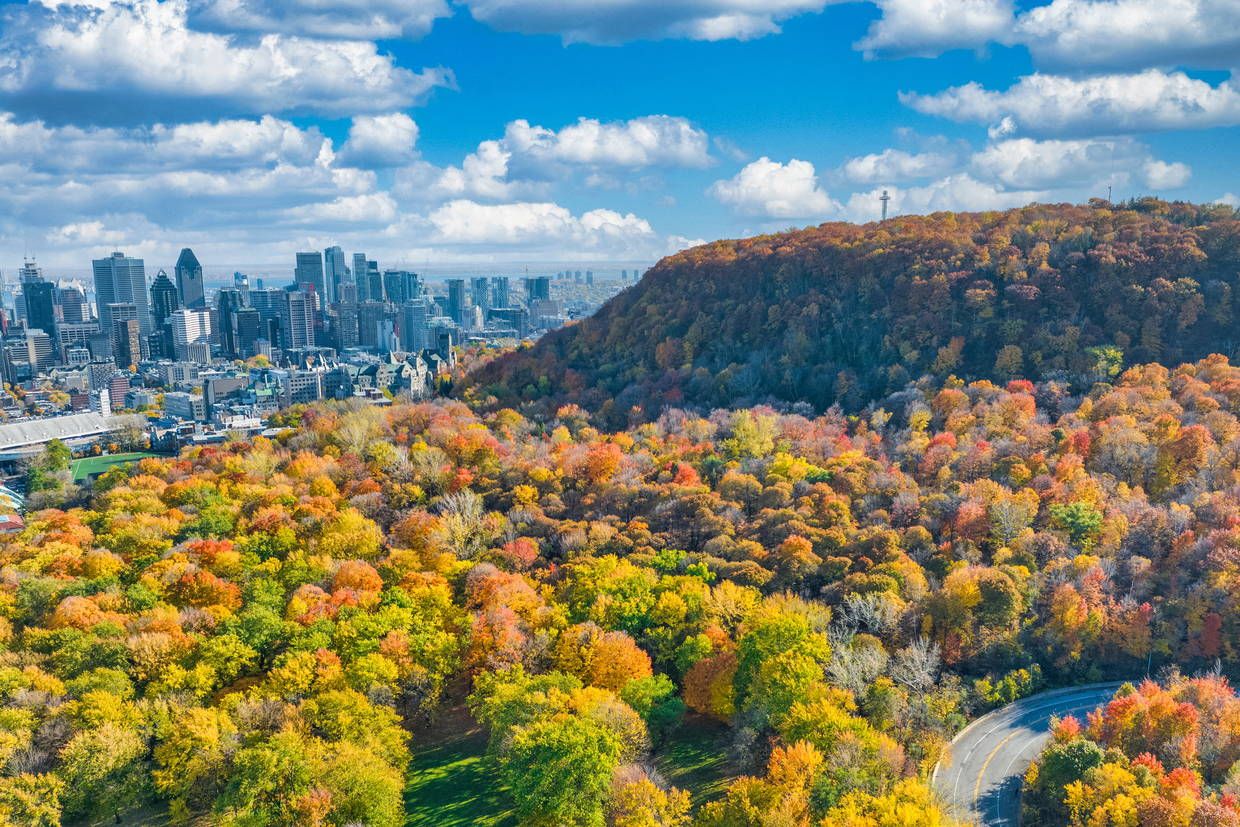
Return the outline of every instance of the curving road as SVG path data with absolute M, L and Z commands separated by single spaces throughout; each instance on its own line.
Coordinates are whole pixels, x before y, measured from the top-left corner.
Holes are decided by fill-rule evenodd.
M 935 788 L 959 817 L 982 827 L 1016 827 L 1019 822 L 1019 791 L 1024 773 L 1049 738 L 1049 722 L 1052 717 L 1074 714 L 1080 717 L 1109 700 L 1120 683 L 1108 683 L 1050 691 L 1024 699 L 978 718 L 957 736 L 934 771 L 932 778 Z

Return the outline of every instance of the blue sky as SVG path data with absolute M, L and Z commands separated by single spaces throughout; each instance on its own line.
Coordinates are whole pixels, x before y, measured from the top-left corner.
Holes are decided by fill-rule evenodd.
M 1033 201 L 1078 201 L 1107 192 L 1236 203 L 1240 128 L 1240 4 L 1233 0 L 886 0 L 845 3 L 811 0 L 353 0 L 43 0 L 0 5 L 0 163 L 10 184 L 0 191 L 0 266 L 14 270 L 27 250 L 53 271 L 77 272 L 114 247 L 166 264 L 188 243 L 211 271 L 240 268 L 277 274 L 290 269 L 294 251 L 337 243 L 394 264 L 503 268 L 528 263 L 648 262 L 693 242 L 834 220 L 876 219 L 880 190 L 891 191 L 893 212 L 999 208 Z

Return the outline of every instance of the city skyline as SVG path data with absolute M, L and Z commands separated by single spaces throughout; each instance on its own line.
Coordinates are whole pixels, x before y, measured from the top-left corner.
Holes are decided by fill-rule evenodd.
M 893 215 L 942 209 L 990 209 L 1028 202 L 1144 195 L 1236 203 L 1240 180 L 1229 150 L 1240 136 L 1240 94 L 1234 72 L 1240 49 L 1240 6 L 1224 0 L 1099 0 L 833 3 L 826 0 L 779 0 L 760 7 L 740 0 L 585 5 L 504 0 L 382 2 L 362 21 L 346 8 L 184 0 L 0 4 L 0 40 L 13 58 L 0 68 L 0 158 L 12 183 L 0 197 L 0 260 L 8 274 L 30 253 L 50 272 L 80 275 L 91 260 L 118 248 L 171 271 L 180 247 L 194 247 L 209 278 L 227 279 L 227 268 L 281 273 L 294 252 L 339 245 L 412 270 L 457 266 L 513 272 L 526 263 L 651 262 L 690 243 L 834 220 L 876 220 L 885 188 Z

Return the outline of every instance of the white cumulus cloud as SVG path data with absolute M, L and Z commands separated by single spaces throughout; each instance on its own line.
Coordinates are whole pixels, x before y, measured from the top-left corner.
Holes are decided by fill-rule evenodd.
M 391 113 L 377 116 L 357 116 L 352 120 L 347 139 L 340 151 L 339 158 L 342 163 L 365 167 L 393 167 L 411 163 L 416 157 L 416 144 L 419 134 L 418 125 L 406 113 Z
M 419 74 L 396 65 L 390 55 L 381 54 L 373 41 L 324 40 L 271 33 L 249 43 L 229 35 L 192 30 L 187 24 L 188 0 L 130 0 L 92 7 L 78 5 L 9 7 L 0 38 L 0 98 L 12 111 L 52 118 L 130 123 L 148 120 L 194 120 L 211 115 L 305 112 L 339 115 L 393 111 L 416 103 L 436 86 L 453 85 L 452 74 L 447 69 L 429 69 Z
M 550 202 L 517 202 L 501 204 L 481 204 L 465 198 L 446 203 L 430 212 L 428 219 L 436 243 L 445 245 L 556 251 L 561 254 L 567 251 L 607 251 L 613 254 L 651 255 L 661 253 L 676 241 L 659 237 L 647 221 L 631 213 L 625 214 L 605 209 L 594 209 L 577 216 L 561 205 Z
M 877 54 L 892 55 L 934 56 L 955 48 L 976 48 L 991 41 L 1005 42 L 1010 39 L 1014 23 L 1012 0 L 875 0 L 883 16 L 873 23 L 866 36 L 855 45 L 871 58 Z
M 991 91 L 974 82 L 935 94 L 901 93 L 900 100 L 917 111 L 962 122 L 1004 125 L 1003 134 L 1019 131 L 1026 134 L 1059 136 L 1111 134 L 1240 125 L 1240 91 L 1231 80 L 1216 86 L 1181 73 L 1151 69 L 1137 74 L 1114 74 L 1080 78 L 1040 74 L 1024 77 L 1005 91 Z
M 1053 67 L 1129 68 L 1191 66 L 1202 68 L 1235 68 L 1240 57 L 1240 4 L 1233 0 L 1055 0 L 1048 5 L 1034 7 L 1020 17 L 1015 36 L 1029 48 L 1037 64 Z
M 1174 162 L 1169 163 L 1156 159 L 1150 159 L 1144 164 L 1143 169 L 1145 183 L 1152 189 L 1157 190 L 1175 189 L 1184 186 L 1191 177 L 1191 168 L 1184 163 Z
M 785 164 L 763 156 L 745 167 L 732 178 L 715 182 L 708 192 L 722 203 L 743 214 L 773 218 L 800 218 L 821 217 L 836 211 L 839 205 L 821 188 L 813 163 L 794 158 Z
M 614 44 L 643 39 L 685 38 L 694 40 L 715 41 L 732 39 L 747 40 L 780 32 L 780 22 L 798 15 L 821 11 L 831 0 L 651 0 L 462 0 L 475 19 L 499 30 L 525 33 L 558 35 L 566 42 Z
M 190 21 L 198 28 L 220 31 L 278 32 L 291 35 L 362 40 L 421 37 L 428 33 L 437 19 L 450 16 L 451 10 L 445 0 L 334 0 L 328 3 L 317 0 L 196 0 L 190 6 Z
M 684 118 L 665 115 L 651 115 L 626 121 L 603 123 L 596 119 L 584 118 L 557 131 L 518 119 L 507 125 L 503 141 L 506 149 L 532 161 L 609 167 L 638 168 L 658 166 L 701 168 L 710 165 L 709 139 L 706 133 Z
M 953 155 L 939 152 L 911 153 L 901 149 L 889 148 L 882 152 L 851 158 L 841 166 L 840 172 L 848 181 L 858 184 L 871 184 L 889 182 L 898 182 L 940 176 L 950 171 L 957 161 Z

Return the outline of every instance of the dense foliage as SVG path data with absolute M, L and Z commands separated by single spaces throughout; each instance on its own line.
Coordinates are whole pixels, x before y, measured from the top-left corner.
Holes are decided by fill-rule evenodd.
M 1136 687 L 1125 685 L 1108 705 L 1090 714 L 1084 726 L 1076 717 L 1064 718 L 1055 728 L 1052 743 L 1028 772 L 1024 800 L 1024 823 L 1032 825 L 1112 825 L 1230 827 L 1240 826 L 1240 701 L 1226 679 L 1215 674 L 1190 680 L 1175 675 L 1162 686 L 1149 680 Z
M 89 505 L 29 513 L 27 529 L 0 541 L 0 824 L 45 825 L 110 814 L 146 800 L 165 802 L 175 816 L 209 811 L 217 823 L 240 825 L 400 825 L 406 767 L 424 721 L 461 704 L 489 731 L 494 783 L 506 786 L 523 823 L 553 825 L 948 825 L 921 779 L 968 716 L 1055 682 L 1101 678 L 1174 662 L 1198 670 L 1240 654 L 1240 370 L 1214 357 L 1174 369 L 1139 366 L 1079 397 L 1061 383 L 919 382 L 855 417 L 833 411 L 816 418 L 757 408 L 700 416 L 678 411 L 613 435 L 594 430 L 583 410 L 569 406 L 542 422 L 505 410 L 481 416 L 457 402 L 296 408 L 281 417 L 295 427 L 278 439 L 190 449 L 177 459 L 148 459 L 99 479 Z M 664 784 L 649 762 L 687 713 L 729 723 L 739 775 L 719 799 L 704 803 Z
M 1240 224 L 1229 206 L 1202 207 L 1147 199 L 1116 208 L 1101 201 L 1088 206 L 1038 205 L 1005 212 L 898 217 L 877 225 L 828 224 L 795 232 L 707 244 L 668 258 L 586 321 L 546 336 L 531 348 L 508 355 L 474 374 L 472 394 L 505 406 L 532 401 L 546 413 L 567 402 L 579 403 L 613 428 L 657 417 L 667 406 L 735 406 L 772 401 L 803 402 L 820 411 L 837 402 L 851 412 L 924 375 L 1005 381 L 1015 378 L 1056 379 L 1080 388 L 1115 375 L 1123 365 L 1151 362 L 1173 365 L 1221 352 L 1235 360 L 1240 344 Z

